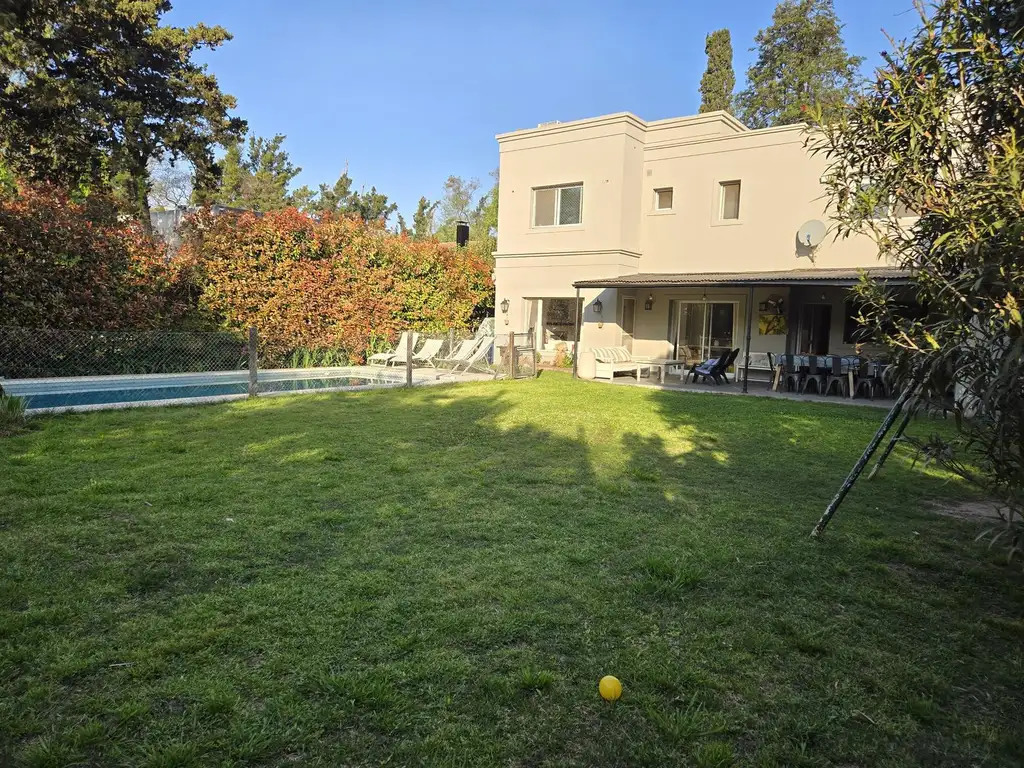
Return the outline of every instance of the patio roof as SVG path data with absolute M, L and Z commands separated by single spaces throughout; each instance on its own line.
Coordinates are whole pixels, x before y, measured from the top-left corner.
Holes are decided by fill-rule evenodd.
M 573 285 L 577 288 L 666 288 L 694 286 L 762 286 L 766 285 L 851 286 L 859 282 L 861 273 L 867 274 L 870 278 L 896 284 L 907 284 L 910 279 L 910 271 L 889 267 L 873 267 L 875 268 L 809 269 L 751 272 L 652 273 L 642 273 L 599 279 L 576 281 Z

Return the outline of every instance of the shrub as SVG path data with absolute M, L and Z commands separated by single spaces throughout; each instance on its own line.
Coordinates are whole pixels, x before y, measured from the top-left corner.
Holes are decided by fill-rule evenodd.
M 1024 262 L 1024 103 L 1019 96 L 1024 88 L 1024 45 L 1019 4 L 942 0 L 920 5 L 921 25 L 908 40 L 896 42 L 872 84 L 852 102 L 842 119 L 821 123 L 811 146 L 829 160 L 825 176 L 840 238 L 858 232 L 873 236 L 885 261 L 911 271 L 914 297 L 925 312 L 906 314 L 899 298 L 879 283 L 864 280 L 857 290 L 863 306 L 860 320 L 888 350 L 894 363 L 890 371 L 900 385 L 915 388 L 921 381 L 919 404 L 956 413 L 959 436 L 948 448 L 913 440 L 927 457 L 978 483 L 1008 507 L 1010 554 L 1024 552 Z
M 436 333 L 467 324 L 476 308 L 493 290 L 489 267 L 471 253 L 431 241 L 416 242 L 390 233 L 378 225 L 330 213 L 314 220 L 293 209 L 265 213 L 214 216 L 207 210 L 198 212 L 189 222 L 179 268 L 186 271 L 201 292 L 200 308 L 218 316 L 227 328 L 240 331 L 253 324 L 260 330 L 262 353 L 267 361 L 287 361 L 292 350 L 343 350 L 356 361 L 383 337 L 393 341 L 400 329 L 409 328 Z
M 15 396 L 3 394 L 0 389 L 0 436 L 7 436 L 24 430 L 27 424 L 27 419 L 24 400 Z
M 188 310 L 187 301 L 179 300 L 175 291 L 176 272 L 164 257 L 163 247 L 146 235 L 136 221 L 123 221 L 111 199 L 96 193 L 78 201 L 52 185 L 19 183 L 0 187 L 0 325 L 18 325 L 24 327 L 97 329 L 161 327 L 180 318 Z

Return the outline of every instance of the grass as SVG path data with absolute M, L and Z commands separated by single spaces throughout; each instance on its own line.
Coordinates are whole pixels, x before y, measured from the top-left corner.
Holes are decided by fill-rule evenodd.
M 25 404 L 22 398 L 12 396 L 4 394 L 0 387 L 0 437 L 6 437 L 24 431 L 27 425 L 27 420 Z
M 883 415 L 873 409 L 672 393 L 581 383 L 550 373 L 535 381 L 275 398 L 230 404 L 47 417 L 28 433 L 0 440 L 0 765 L 247 765 L 747 765 L 776 766 L 1009 765 L 1023 760 L 1022 574 L 973 541 L 979 524 L 936 516 L 931 500 L 968 498 L 968 490 L 934 469 L 913 468 L 898 451 L 877 479 L 857 485 L 821 542 L 808 532 Z M 616 705 L 599 699 L 596 682 L 607 673 L 622 679 L 625 693 Z

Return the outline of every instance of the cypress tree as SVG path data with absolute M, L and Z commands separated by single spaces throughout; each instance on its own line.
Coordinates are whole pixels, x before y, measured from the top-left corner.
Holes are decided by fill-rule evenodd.
M 735 84 L 735 76 L 732 63 L 733 53 L 729 29 L 719 29 L 709 34 L 706 38 L 707 67 L 700 83 L 701 103 L 699 112 L 703 113 L 720 110 L 730 110 L 732 101 L 732 94 Z

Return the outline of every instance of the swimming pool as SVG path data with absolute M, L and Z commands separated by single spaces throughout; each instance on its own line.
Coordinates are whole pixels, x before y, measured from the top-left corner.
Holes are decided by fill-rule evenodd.
M 157 374 L 122 376 L 75 377 L 56 379 L 28 379 L 3 381 L 4 390 L 9 394 L 23 398 L 30 412 L 51 412 L 126 407 L 138 405 L 166 405 L 226 401 L 245 398 L 248 393 L 248 372 L 243 370 L 190 374 Z M 404 377 L 391 372 L 360 368 L 331 368 L 327 369 L 296 369 L 260 371 L 257 391 L 261 396 L 293 393 L 341 391 L 398 386 L 404 383 Z

